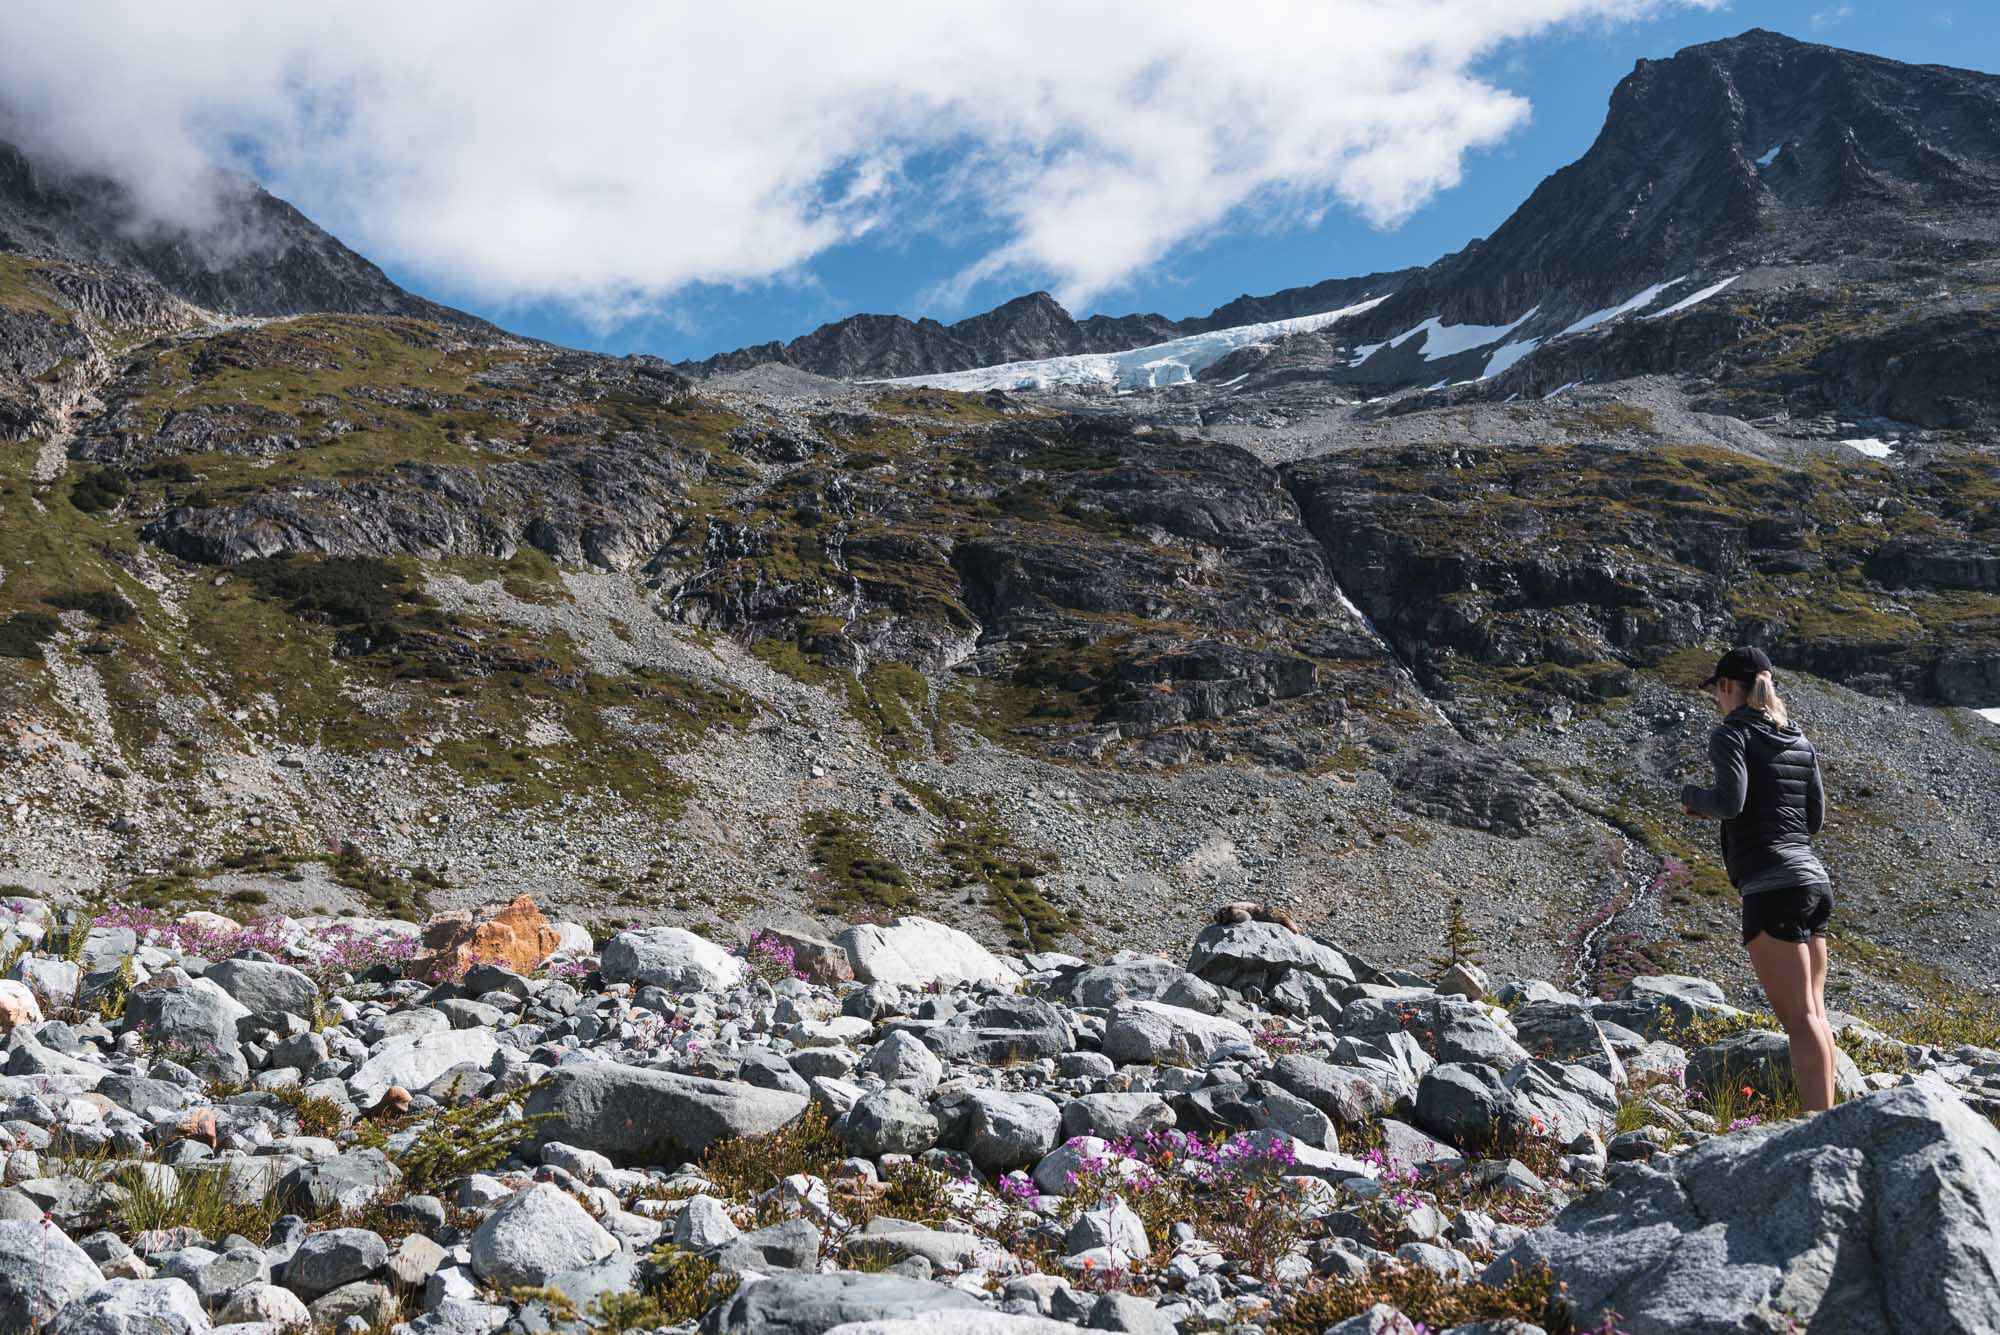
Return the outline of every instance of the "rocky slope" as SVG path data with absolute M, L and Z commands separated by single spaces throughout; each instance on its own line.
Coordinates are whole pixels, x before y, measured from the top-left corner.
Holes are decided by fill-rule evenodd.
M 410 1335 L 686 1330 L 801 1333 L 1259 1330 L 1273 1335 L 1621 1331 L 1978 1332 L 2000 1302 L 2000 1052 L 1961 1041 L 2000 1034 L 1993 1010 L 1930 1013 L 1908 1043 L 1839 1013 L 1838 1107 L 1802 1117 L 1789 1090 L 1785 1037 L 1695 976 L 1647 977 L 1595 1002 L 1537 978 L 1490 977 L 1464 957 L 1410 972 L 1269 922 L 1209 926 L 1186 955 L 1000 956 L 930 919 L 849 928 L 836 941 L 760 932 L 733 950 L 674 927 L 631 930 L 598 941 L 519 899 L 492 918 L 328 922 L 118 913 L 95 921 L 23 900 L 0 905 L 10 968 L 0 990 L 7 1056 L 0 1082 L 0 1323 L 58 1334 L 262 1335 L 297 1326 Z
M 469 903 L 520 889 L 591 923 L 772 921 L 802 929 L 919 909 L 1021 950 L 1176 944 L 1206 902 L 1248 895 L 1281 903 L 1308 925 L 1414 956 L 1451 898 L 1464 897 L 1498 964 L 1597 993 L 1659 968 L 1748 983 L 1710 839 L 1673 801 L 1701 759 L 1710 716 L 1689 689 L 1727 642 L 1767 643 L 1826 764 L 1836 814 L 1823 843 L 1841 884 L 1839 996 L 1884 1007 L 1991 985 L 2000 733 L 1981 711 L 2000 704 L 1999 465 L 1982 427 L 1978 265 L 1945 264 L 1959 308 L 1913 319 L 1882 284 L 1841 292 L 1831 278 L 1891 270 L 1826 263 L 1663 319 L 1619 318 L 1549 344 L 1487 384 L 1350 404 L 1351 350 L 1311 334 L 1248 351 L 1203 382 L 1148 394 L 968 394 L 844 383 L 773 365 L 695 382 L 658 360 L 575 354 L 411 307 L 332 260 L 278 295 L 190 289 L 173 272 L 67 242 L 0 255 L 0 886 L 172 907 L 229 902 L 307 913 Z M 1720 69 L 1751 107 L 1778 78 L 1752 58 L 1776 39 L 1756 35 L 1633 76 L 1614 141 Z M 1883 72 L 1810 52 L 1812 106 L 1851 84 L 1878 99 L 1985 85 L 1948 71 Z M 953 335 L 962 356 L 1004 356 L 1073 338 L 1044 302 Z M 1658 374 L 1497 401 L 1538 375 L 1624 375 L 1638 358 Z M 58 197 L 40 184 L 9 196 L 51 238 L 71 235 Z M 1231 321 L 1333 298 L 1323 286 L 1211 317 Z M 357 311 L 284 315 L 313 293 Z M 1431 333 L 1374 355 L 1424 361 Z M 1857 325 L 1813 312 L 1872 309 Z

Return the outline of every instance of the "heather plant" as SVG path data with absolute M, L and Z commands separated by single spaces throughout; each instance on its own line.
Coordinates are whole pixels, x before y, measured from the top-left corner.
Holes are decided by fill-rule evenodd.
M 1530 1269 L 1517 1268 L 1501 1283 L 1451 1279 L 1423 1265 L 1399 1260 L 1375 1264 L 1366 1274 L 1347 1280 L 1311 1280 L 1293 1292 L 1265 1328 L 1273 1335 L 1320 1335 L 1324 1330 L 1383 1303 L 1416 1320 L 1418 1331 L 1439 1332 L 1457 1325 L 1510 1318 L 1554 1331 L 1574 1329 L 1565 1294 L 1545 1261 Z
M 1275 1056 L 1284 1056 L 1298 1052 L 1301 1046 L 1301 1039 L 1297 1035 L 1287 1032 L 1277 1021 L 1271 1021 L 1252 1035 L 1257 1046 Z
M 753 936 L 741 952 L 752 977 L 773 986 L 791 979 L 804 979 L 804 973 L 796 967 L 794 947 L 782 942 L 770 931 L 762 931 Z
M 1069 1191 L 1056 1212 L 1064 1222 L 1115 1198 L 1124 1201 L 1141 1222 L 1154 1249 L 1164 1255 L 1172 1251 L 1171 1225 L 1184 1221 L 1249 1267 L 1268 1276 L 1271 1266 L 1303 1236 L 1304 1219 L 1299 1189 L 1284 1178 L 1297 1161 L 1287 1141 L 1242 1134 L 1210 1140 L 1171 1130 L 1109 1140 L 1103 1153 L 1084 1155 L 1065 1181 Z M 1011 1188 L 1015 1196 L 1032 1195 L 1032 1183 Z

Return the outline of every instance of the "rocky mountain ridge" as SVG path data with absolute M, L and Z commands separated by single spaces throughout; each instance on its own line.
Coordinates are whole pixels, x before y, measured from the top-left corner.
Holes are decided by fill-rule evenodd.
M 894 315 L 859 315 L 830 323 L 787 343 L 770 342 L 679 364 L 675 368 L 699 380 L 775 363 L 827 377 L 851 380 L 889 379 L 1081 353 L 1126 351 L 1190 334 L 1315 314 L 1389 291 L 1416 270 L 1326 281 L 1262 296 L 1243 295 L 1201 317 L 1173 320 L 1145 313 L 1116 317 L 1093 315 L 1078 322 L 1046 292 L 1035 292 L 947 326 L 925 317 L 916 321 Z

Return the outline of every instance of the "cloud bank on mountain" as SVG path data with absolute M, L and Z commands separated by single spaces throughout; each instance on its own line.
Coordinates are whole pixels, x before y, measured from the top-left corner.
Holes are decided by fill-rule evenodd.
M 942 296 L 999 280 L 1047 285 L 1074 310 L 1217 229 L 1346 208 L 1390 227 L 1457 180 L 1465 153 L 1497 142 L 1529 115 L 1528 103 L 1479 72 L 1496 47 L 1566 23 L 1631 21 L 1671 7 L 1714 7 L 1719 0 L 1330 0 L 1310 6 L 1011 3 L 1003 6 L 774 4 L 691 9 L 626 2 L 559 11 L 522 3 L 270 7 L 239 0 L 200 0 L 180 5 L 25 6 L 0 11 L 0 83 L 14 133 L 40 155 L 125 181 L 144 212 L 133 224 L 212 225 L 216 163 L 240 166 L 362 249 L 444 294 L 500 305 L 555 302 L 604 324 L 664 307 L 691 285 L 805 280 L 815 255 L 862 237 L 937 232 L 969 256 Z

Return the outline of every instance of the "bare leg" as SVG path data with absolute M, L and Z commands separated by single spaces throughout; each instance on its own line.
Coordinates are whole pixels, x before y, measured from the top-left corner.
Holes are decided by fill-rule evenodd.
M 1813 1015 L 1823 1034 L 1831 1064 L 1838 1047 L 1831 1029 L 1825 1002 L 1825 989 L 1829 968 L 1829 960 L 1827 938 L 1823 935 L 1812 935 L 1807 942 L 1810 979 L 1810 997 L 1813 1007 Z M 1829 1083 L 1833 1079 L 1830 1064 Z
M 1801 1103 L 1807 1111 L 1820 1111 L 1832 1107 L 1833 1083 L 1833 1047 L 1813 985 L 1812 952 L 1807 944 L 1782 941 L 1761 932 L 1747 944 L 1753 967 L 1774 1012 L 1787 1033 Z

